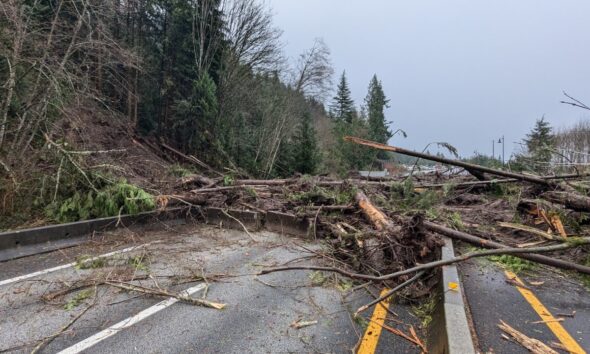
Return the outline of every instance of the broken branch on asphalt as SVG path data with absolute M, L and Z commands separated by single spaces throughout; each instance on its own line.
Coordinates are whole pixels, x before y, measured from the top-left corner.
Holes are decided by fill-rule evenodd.
M 206 307 L 212 308 L 220 310 L 224 308 L 226 304 L 209 301 L 204 299 L 194 298 L 184 294 L 180 293 L 175 293 L 162 289 L 145 287 L 124 282 L 110 282 L 109 280 L 106 284 L 129 291 L 136 292 L 144 293 L 150 295 L 162 297 L 173 298 L 191 304 Z

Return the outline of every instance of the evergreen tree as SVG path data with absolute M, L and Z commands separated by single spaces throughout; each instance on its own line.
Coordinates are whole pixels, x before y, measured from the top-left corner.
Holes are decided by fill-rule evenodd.
M 536 164 L 547 166 L 545 165 L 551 161 L 551 150 L 554 146 L 554 141 L 555 139 L 550 125 L 543 117 L 539 120 L 537 120 L 534 127 L 524 140 L 530 157 L 532 158 Z
M 386 97 L 383 90 L 381 82 L 378 80 L 376 75 L 374 75 L 369 85 L 368 93 L 365 99 L 368 121 L 369 136 L 371 140 L 381 143 L 386 144 L 393 134 L 389 130 L 385 119 L 384 110 L 388 105 L 389 100 Z
M 315 128 L 313 127 L 311 113 L 309 112 L 305 112 L 300 123 L 299 128 L 294 137 L 293 148 L 293 165 L 296 171 L 305 174 L 312 174 L 316 171 L 320 156 L 317 144 Z
M 336 141 L 334 152 L 340 163 L 341 170 L 339 171 L 343 174 L 352 170 L 360 170 L 369 167 L 377 154 L 374 149 L 349 142 L 342 139 L 346 136 L 353 136 L 368 139 L 368 130 L 366 121 L 355 116 L 350 124 L 343 121 L 337 121 L 334 127 L 333 133 Z
M 351 92 L 348 86 L 346 77 L 345 72 L 343 72 L 339 83 L 337 87 L 337 93 L 331 106 L 331 112 L 332 116 L 338 120 L 351 124 L 356 114 L 354 103 L 351 97 Z

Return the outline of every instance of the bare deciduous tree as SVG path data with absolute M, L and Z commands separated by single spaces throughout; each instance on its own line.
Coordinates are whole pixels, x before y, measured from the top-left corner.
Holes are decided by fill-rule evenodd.
M 282 31 L 273 26 L 271 13 L 262 3 L 256 0 L 228 0 L 222 5 L 226 24 L 226 39 L 229 44 L 229 49 L 226 54 L 230 56 L 227 64 L 234 66 L 241 65 L 255 71 L 269 71 L 276 70 L 283 63 L 282 52 L 282 45 L 280 41 Z
M 324 98 L 331 87 L 332 83 L 332 78 L 334 71 L 330 59 L 330 50 L 322 39 L 316 39 L 313 46 L 304 53 L 300 55 L 294 75 L 293 86 L 295 90 L 308 96 L 312 96 L 318 98 Z

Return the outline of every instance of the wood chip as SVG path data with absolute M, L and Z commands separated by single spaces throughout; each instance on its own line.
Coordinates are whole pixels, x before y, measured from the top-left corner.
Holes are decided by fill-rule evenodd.
M 556 319 L 544 320 L 543 320 L 531 322 L 529 323 L 536 324 L 541 324 L 557 322 L 563 322 L 564 320 L 564 318 L 554 318 Z
M 291 323 L 290 327 L 297 329 L 299 329 L 317 324 L 318 322 L 317 320 L 311 321 L 310 321 L 299 320 L 292 323 Z

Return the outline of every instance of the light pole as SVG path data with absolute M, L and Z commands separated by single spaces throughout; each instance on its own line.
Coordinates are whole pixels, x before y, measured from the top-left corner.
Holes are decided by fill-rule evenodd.
M 505 161 L 504 157 L 505 157 L 504 153 L 505 149 L 505 139 L 504 135 L 499 139 L 498 140 L 499 145 L 501 142 L 502 146 L 502 165 L 504 165 Z
M 492 140 L 492 157 L 494 161 L 495 159 L 495 140 Z

